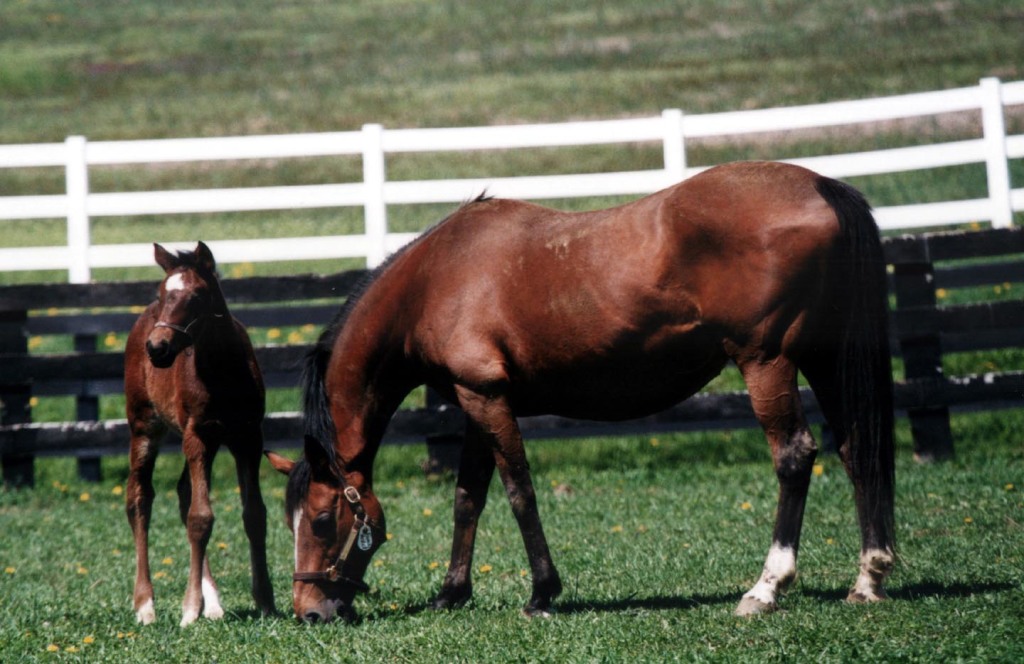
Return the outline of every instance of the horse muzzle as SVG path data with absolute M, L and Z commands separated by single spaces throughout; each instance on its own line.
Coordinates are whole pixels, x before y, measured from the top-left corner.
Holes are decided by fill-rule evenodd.
M 152 364 L 157 368 L 163 369 L 171 366 L 180 352 L 191 344 L 191 338 L 186 338 L 186 343 L 180 343 L 176 337 L 181 336 L 173 333 L 168 337 L 155 334 L 150 336 L 145 345 L 146 352 Z

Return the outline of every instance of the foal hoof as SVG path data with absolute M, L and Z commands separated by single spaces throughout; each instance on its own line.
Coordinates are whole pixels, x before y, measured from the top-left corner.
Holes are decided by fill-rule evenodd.
M 460 608 L 468 602 L 471 597 L 471 592 L 466 593 L 442 592 L 432 600 L 429 606 L 430 610 L 440 611 Z
M 524 607 L 522 612 L 525 617 L 532 619 L 549 619 L 553 617 L 553 613 L 548 609 Z
M 778 610 L 778 604 L 774 602 L 767 603 L 753 597 L 743 597 L 741 601 L 734 612 L 734 615 L 741 617 L 749 617 L 771 613 Z
M 148 625 L 153 623 L 156 619 L 155 611 L 152 600 L 148 600 L 143 606 L 136 610 L 136 616 L 137 622 L 143 625 Z

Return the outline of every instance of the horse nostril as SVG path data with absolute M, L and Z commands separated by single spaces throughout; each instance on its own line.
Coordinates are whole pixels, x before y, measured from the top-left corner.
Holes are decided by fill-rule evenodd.
M 318 612 L 314 610 L 311 610 L 306 612 L 303 618 L 306 623 L 314 624 L 323 621 L 323 616 Z

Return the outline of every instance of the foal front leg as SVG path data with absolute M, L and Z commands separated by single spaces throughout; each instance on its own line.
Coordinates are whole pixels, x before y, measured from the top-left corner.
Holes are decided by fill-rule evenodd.
M 458 392 L 460 403 L 467 415 L 480 429 L 481 435 L 492 443 L 496 465 L 523 539 L 532 572 L 533 589 L 531 599 L 523 609 L 527 616 L 548 616 L 552 601 L 563 590 L 560 578 L 552 560 L 537 508 L 536 495 L 530 474 L 520 431 L 506 399 L 501 396 L 484 396 L 459 387 Z
M 132 437 L 130 445 L 130 469 L 126 484 L 126 515 L 133 533 L 136 556 L 136 571 L 133 596 L 133 605 L 137 621 L 144 625 L 151 624 L 156 618 L 153 600 L 153 594 L 148 555 L 148 533 L 154 495 L 152 480 L 154 466 L 157 454 L 156 442 L 143 433 L 135 433 Z
M 450 564 L 440 592 L 430 606 L 435 609 L 447 609 L 464 604 L 472 595 L 471 571 L 478 521 L 486 503 L 488 488 L 494 473 L 495 459 L 490 441 L 484 438 L 477 426 L 470 421 L 467 425 L 466 438 L 462 449 L 454 503 L 454 520 L 453 539 Z
M 190 481 L 190 502 L 185 517 L 186 529 L 190 547 L 190 567 L 187 587 L 183 603 L 181 626 L 185 627 L 196 620 L 204 606 L 204 575 L 207 580 L 205 592 L 216 599 L 216 589 L 213 585 L 206 557 L 206 553 L 214 522 L 209 496 L 209 487 L 212 462 L 216 450 L 214 446 L 209 446 L 190 429 L 183 436 L 183 444 Z M 212 602 L 205 614 L 209 618 L 220 618 L 223 614 L 218 598 L 215 607 Z

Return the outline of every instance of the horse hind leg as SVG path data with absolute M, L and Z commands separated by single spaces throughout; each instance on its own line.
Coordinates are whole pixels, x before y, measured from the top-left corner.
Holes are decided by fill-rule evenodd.
M 807 494 L 817 447 L 804 416 L 797 386 L 795 365 L 787 359 L 780 357 L 770 362 L 750 361 L 740 366 L 748 387 L 754 411 L 769 441 L 774 467 L 779 484 L 779 496 L 772 542 L 759 580 L 742 598 L 735 612 L 738 616 L 748 616 L 772 611 L 778 608 L 778 595 L 786 590 L 795 578 L 797 570 L 796 562 Z
M 862 544 L 860 555 L 858 576 L 846 600 L 852 603 L 866 603 L 886 599 L 883 584 L 892 571 L 895 563 L 894 548 L 890 532 L 885 525 L 884 514 L 892 509 L 893 499 L 892 487 L 887 483 L 872 487 L 866 472 L 855 468 L 853 446 L 860 443 L 854 439 L 856 433 L 844 423 L 851 421 L 844 413 L 842 394 L 835 373 L 836 362 L 831 362 L 803 369 L 826 418 L 834 433 L 838 450 L 846 472 L 854 486 L 854 496 L 861 533 Z M 890 435 L 884 432 L 880 435 Z

